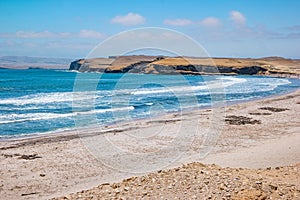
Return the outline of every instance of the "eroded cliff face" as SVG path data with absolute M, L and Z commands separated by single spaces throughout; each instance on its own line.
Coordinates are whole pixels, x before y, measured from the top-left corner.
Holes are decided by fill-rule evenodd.
M 196 75 L 207 74 L 222 74 L 235 75 L 239 74 L 246 75 L 258 75 L 281 74 L 291 74 L 300 75 L 300 61 L 281 58 L 272 59 L 268 58 L 258 59 L 246 59 L 224 58 L 188 58 L 178 57 L 174 58 L 166 57 L 167 58 L 150 56 L 122 56 L 116 59 L 105 58 L 85 59 L 80 59 L 72 62 L 69 69 L 71 70 L 95 72 L 112 73 L 133 73 L 156 74 L 192 74 Z
M 69 69 L 70 70 L 74 70 L 79 71 L 83 70 L 80 68 L 83 67 L 84 59 L 78 59 L 80 60 L 76 60 L 72 62 L 71 63 Z

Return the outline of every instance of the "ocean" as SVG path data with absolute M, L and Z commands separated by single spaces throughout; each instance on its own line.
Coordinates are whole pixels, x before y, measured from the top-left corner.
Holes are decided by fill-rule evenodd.
M 0 69 L 0 138 L 6 138 L 68 130 L 80 127 L 102 126 L 137 119 L 149 118 L 168 113 L 185 111 L 210 107 L 218 103 L 244 101 L 285 93 L 300 87 L 299 79 L 278 78 L 259 76 L 223 76 L 219 75 L 211 76 L 176 75 L 124 74 L 81 73 L 64 70 L 52 70 L 34 69 L 24 70 Z

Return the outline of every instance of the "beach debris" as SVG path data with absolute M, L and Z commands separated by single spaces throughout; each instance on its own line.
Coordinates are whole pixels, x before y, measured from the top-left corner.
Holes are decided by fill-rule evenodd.
M 270 115 L 273 113 L 259 112 L 251 112 L 248 114 L 253 115 Z
M 21 155 L 19 158 L 19 159 L 32 160 L 39 158 L 43 158 L 40 156 L 37 155 L 39 154 L 33 154 L 29 155 Z
M 1 154 L 1 156 L 4 156 L 6 158 L 18 157 L 18 159 L 33 160 L 33 159 L 42 158 L 41 156 L 37 156 L 39 155 L 37 154 L 24 155 L 16 153 L 14 154 Z
M 1 154 L 1 156 L 4 156 L 6 158 L 10 158 L 18 156 L 20 156 L 20 154 L 16 154 L 18 153 L 14 154 Z
M 22 193 L 21 196 L 27 196 L 37 194 L 36 192 L 31 192 L 33 193 Z
M 255 124 L 261 124 L 261 121 L 259 120 L 255 120 L 251 118 L 243 116 L 242 116 L 228 115 L 230 116 L 226 116 L 225 121 L 227 124 L 234 125 L 238 125 Z
M 282 108 L 268 107 L 260 107 L 262 108 L 258 108 L 262 110 L 267 110 L 273 112 L 281 112 L 289 110 L 288 108 Z

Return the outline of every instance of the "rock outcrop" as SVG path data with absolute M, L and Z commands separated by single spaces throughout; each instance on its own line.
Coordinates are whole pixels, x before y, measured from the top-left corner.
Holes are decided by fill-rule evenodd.
M 71 63 L 69 69 L 70 70 L 75 70 L 79 71 L 83 69 L 80 69 L 82 66 L 84 62 L 84 59 L 78 59 L 80 60 L 76 60 L 72 62 Z
M 222 58 L 210 58 L 178 57 L 134 56 L 118 56 L 120 57 L 108 58 L 80 59 L 72 62 L 69 69 L 84 72 L 86 71 L 91 72 L 116 73 L 133 73 L 156 74 L 191 74 L 195 75 L 210 74 L 223 74 L 234 75 L 238 74 L 247 75 L 276 75 L 280 74 L 285 75 L 292 75 L 299 76 L 300 72 L 300 61 L 276 57 L 272 57 L 257 59 Z

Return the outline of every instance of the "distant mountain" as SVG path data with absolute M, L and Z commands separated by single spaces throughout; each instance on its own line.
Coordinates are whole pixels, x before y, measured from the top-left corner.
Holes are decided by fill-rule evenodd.
M 63 58 L 54 58 L 38 57 L 18 56 L 3 56 L 1 57 L 0 58 L 0 68 L 10 68 L 21 69 L 34 68 L 55 69 L 68 69 L 69 65 L 72 60 L 73 59 Z

